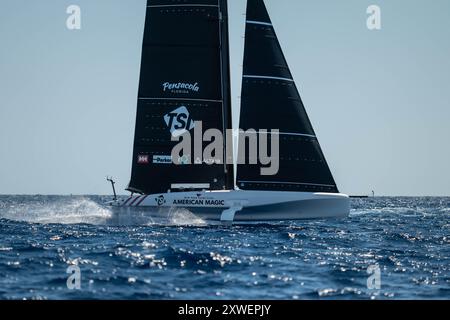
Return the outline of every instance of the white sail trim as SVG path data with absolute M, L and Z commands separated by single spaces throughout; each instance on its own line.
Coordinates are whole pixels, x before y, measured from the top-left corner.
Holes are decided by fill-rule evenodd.
M 301 185 L 312 186 L 331 187 L 335 187 L 335 185 L 322 184 L 306 183 L 288 182 L 267 181 L 238 181 L 238 183 L 251 183 L 270 184 L 284 184 Z
M 243 78 L 261 79 L 265 79 L 276 80 L 285 81 L 294 82 L 294 80 L 289 78 L 277 77 L 270 76 L 252 75 L 243 75 Z
M 223 101 L 221 100 L 202 99 L 186 98 L 137 98 L 140 100 L 166 100 L 185 101 L 195 101 L 206 102 L 210 102 L 223 103 Z
M 282 132 L 272 132 L 274 131 L 268 132 L 260 131 L 257 133 L 261 134 L 265 134 L 280 135 L 298 136 L 300 136 L 312 138 L 318 138 L 314 135 L 298 133 Z
M 287 132 L 271 131 L 267 131 L 259 130 L 254 132 L 246 132 L 246 134 L 253 134 L 257 135 L 266 134 L 270 134 L 284 136 L 295 136 L 312 138 L 317 139 L 317 138 L 315 135 L 303 133 Z
M 254 24 L 268 26 L 272 26 L 272 24 L 270 23 L 258 21 L 248 20 L 245 22 L 249 24 Z

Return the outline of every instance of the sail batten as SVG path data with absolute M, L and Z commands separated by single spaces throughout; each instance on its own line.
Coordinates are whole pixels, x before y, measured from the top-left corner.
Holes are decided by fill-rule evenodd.
M 248 20 L 245 22 L 249 24 L 254 24 L 267 26 L 271 26 L 271 27 L 273 26 L 272 23 L 260 21 L 256 21 Z
M 167 101 L 171 100 L 178 101 L 176 100 L 189 101 L 195 101 L 212 102 L 216 102 L 223 103 L 223 100 L 202 99 L 186 98 L 162 98 L 150 97 L 144 98 L 146 97 L 139 97 L 138 100 L 167 100 Z
M 245 46 L 241 102 L 240 128 L 245 131 L 252 129 L 279 138 L 279 171 L 274 176 L 261 176 L 262 165 L 248 164 L 249 155 L 245 154 L 246 164 L 237 164 L 237 186 L 244 190 L 260 190 L 338 193 L 338 189 L 327 163 L 294 81 L 263 0 L 248 0 L 247 4 Z M 267 131 L 274 129 L 278 131 Z
M 243 78 L 258 79 L 265 79 L 278 80 L 283 81 L 294 82 L 294 80 L 290 78 L 286 78 L 273 76 L 261 75 L 243 75 Z

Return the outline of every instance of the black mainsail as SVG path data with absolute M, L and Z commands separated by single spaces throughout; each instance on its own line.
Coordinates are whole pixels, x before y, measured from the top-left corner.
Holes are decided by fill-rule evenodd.
M 280 158 L 278 174 L 271 176 L 262 176 L 260 170 L 262 165 L 239 164 L 237 171 L 237 186 L 244 190 L 260 190 L 338 193 L 338 189 L 328 166 L 297 89 L 276 35 L 263 0 L 248 0 L 247 8 L 243 82 L 241 100 L 240 128 L 244 130 L 279 129 L 279 138 Z M 248 154 L 246 158 L 248 164 Z
M 132 171 L 128 191 L 149 194 L 197 189 L 220 190 L 234 188 L 232 167 L 223 163 L 205 163 L 203 159 L 194 158 L 194 152 L 180 159 L 183 165 L 176 165 L 171 157 L 172 148 L 179 142 L 170 141 L 172 137 L 188 132 L 194 133 L 196 121 L 202 121 L 203 132 L 211 128 L 223 131 L 231 128 L 231 112 L 228 33 L 227 0 L 148 0 L 143 41 Z

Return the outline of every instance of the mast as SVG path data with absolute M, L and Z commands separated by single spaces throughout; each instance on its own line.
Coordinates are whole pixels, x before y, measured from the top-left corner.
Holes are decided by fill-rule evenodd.
M 221 25 L 220 28 L 221 39 L 222 75 L 222 87 L 223 105 L 224 103 L 223 112 L 224 127 L 228 130 L 232 130 L 232 117 L 231 88 L 230 65 L 229 31 L 228 6 L 227 0 L 217 0 L 219 1 Z M 233 190 L 235 186 L 234 177 L 234 166 L 232 161 L 225 161 L 226 187 L 227 190 Z M 231 141 L 224 141 L 224 156 L 226 160 L 228 155 L 233 155 L 233 150 L 227 150 L 228 144 L 232 148 L 232 138 L 225 134 L 224 138 L 226 139 L 230 138 Z
M 327 163 L 290 71 L 263 0 L 248 0 L 247 7 L 244 61 L 241 102 L 240 128 L 244 130 L 255 129 L 256 131 L 278 129 L 279 132 L 275 138 L 279 138 L 280 155 L 279 170 L 277 174 L 270 176 L 261 176 L 261 165 L 239 164 L 237 172 L 237 185 L 240 189 L 251 190 L 258 190 L 338 193 L 338 189 Z M 246 163 L 250 162 L 247 154 L 245 154 Z

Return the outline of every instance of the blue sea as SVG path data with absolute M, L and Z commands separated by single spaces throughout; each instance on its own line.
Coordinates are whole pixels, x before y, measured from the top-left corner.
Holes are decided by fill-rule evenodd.
M 450 198 L 385 198 L 353 199 L 351 215 L 347 219 L 286 222 L 228 227 L 208 224 L 185 211 L 174 212 L 167 221 L 156 221 L 150 217 L 118 217 L 101 204 L 108 198 L 97 196 L 0 196 L 0 299 L 450 299 Z

